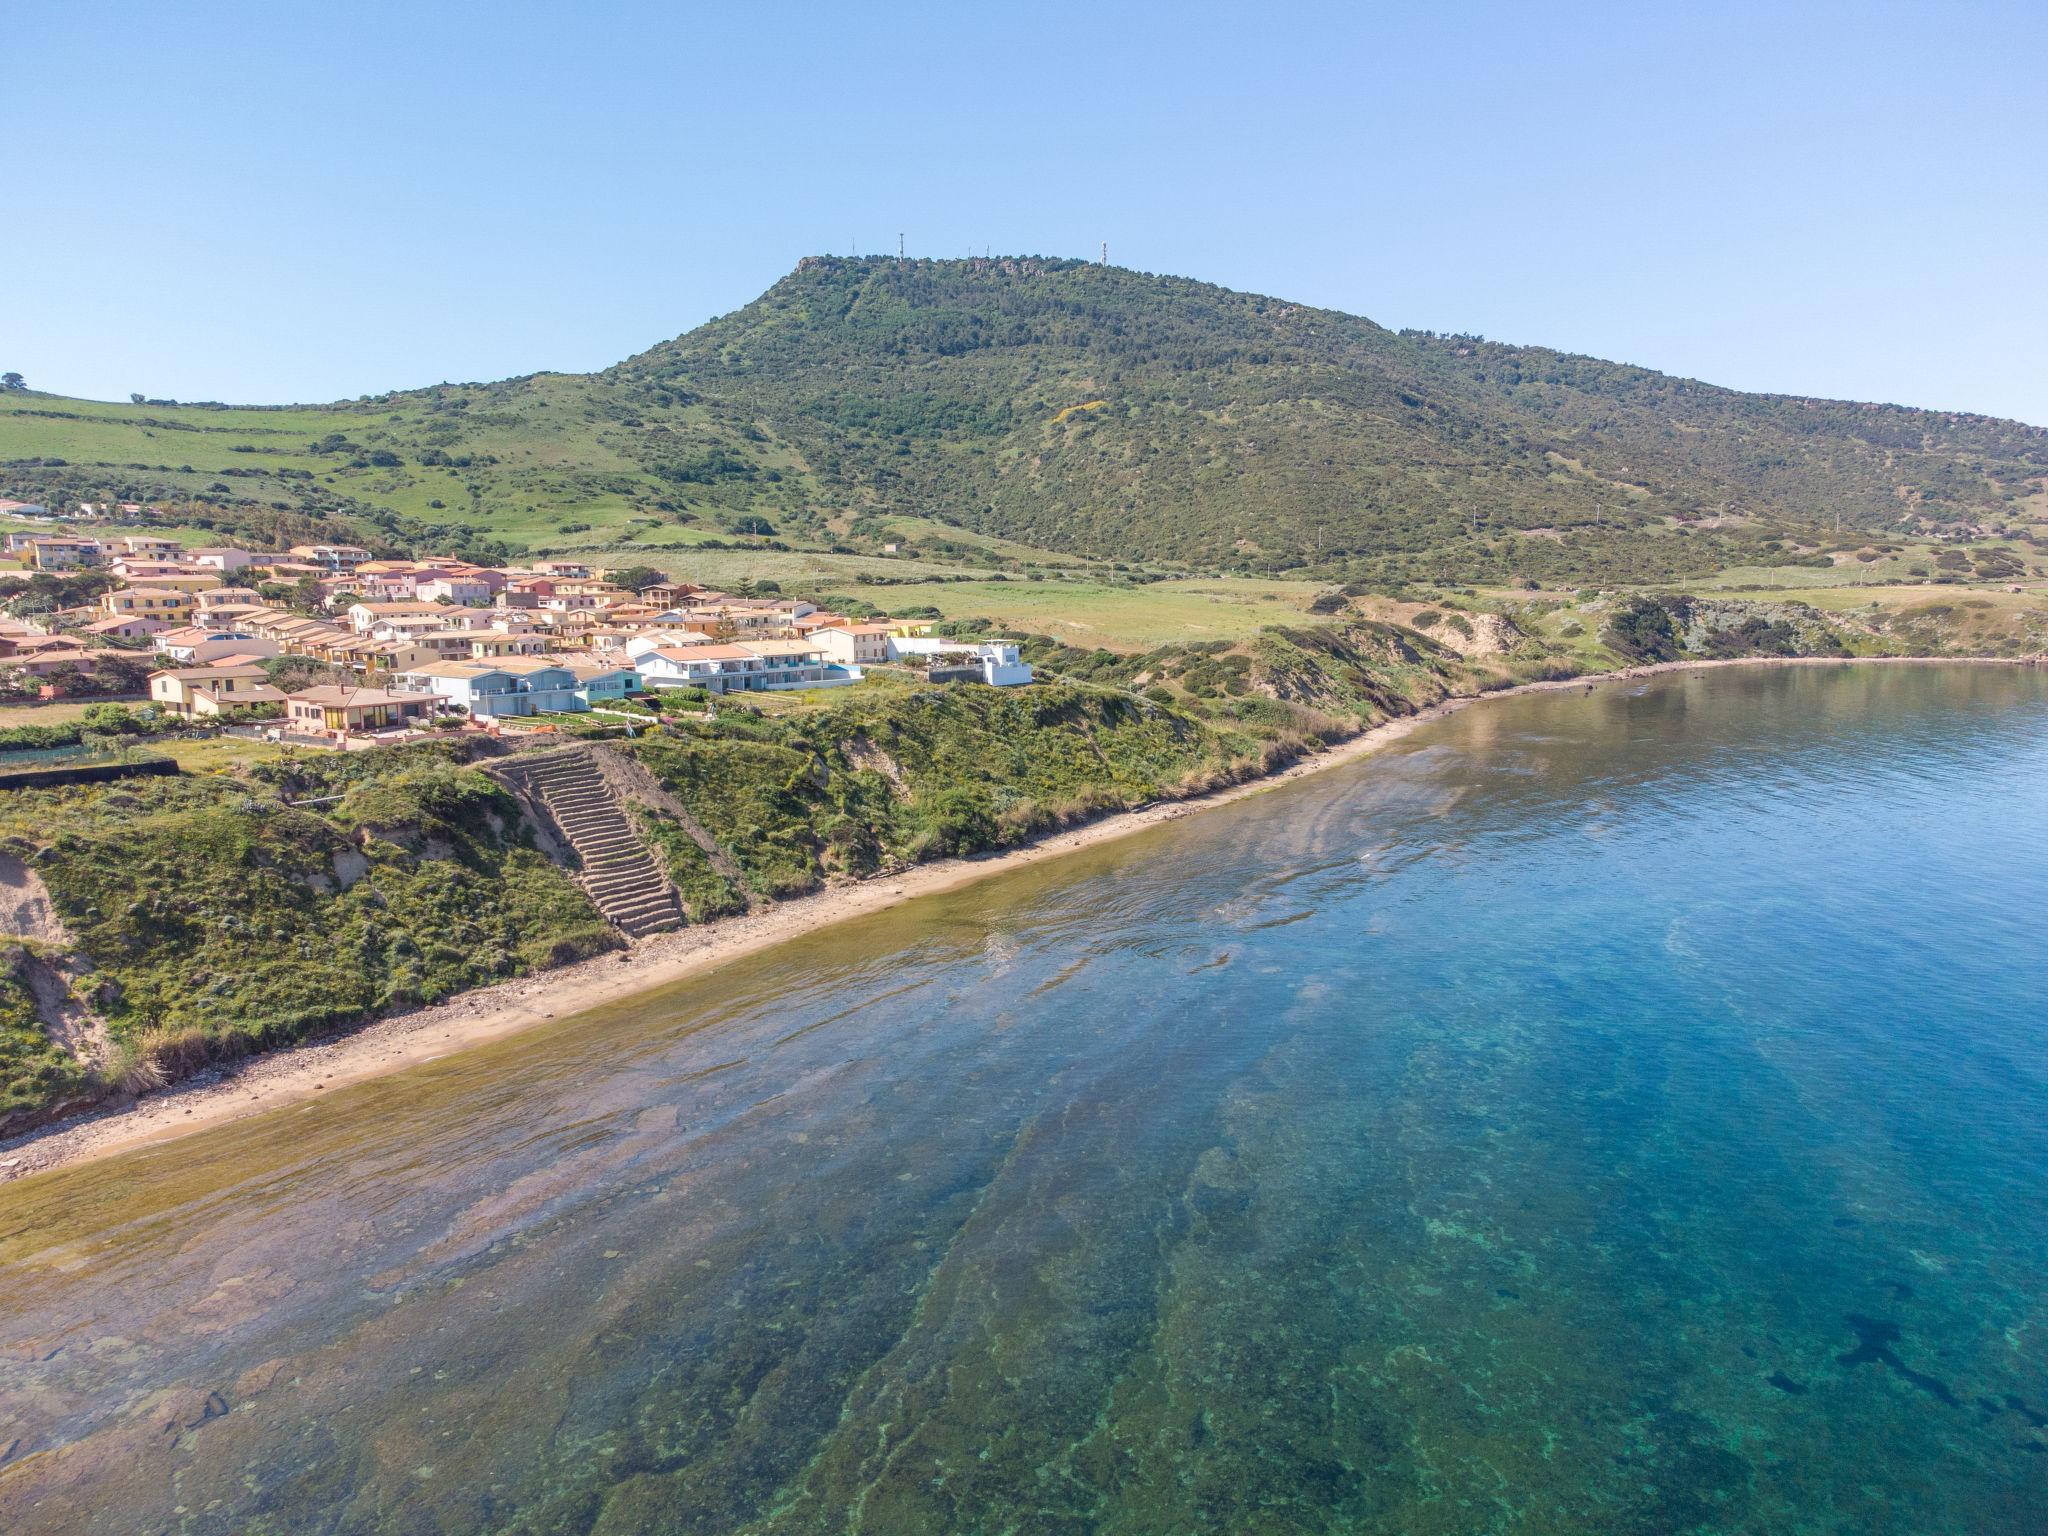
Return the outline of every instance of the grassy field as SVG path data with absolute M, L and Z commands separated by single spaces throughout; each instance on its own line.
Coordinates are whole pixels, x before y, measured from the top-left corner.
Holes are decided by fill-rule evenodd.
M 323 749 L 226 736 L 209 738 L 171 738 L 147 742 L 148 751 L 170 756 L 184 773 L 222 773 L 253 764 L 280 761 L 292 756 L 326 755 Z
M 841 555 L 822 549 L 775 550 L 764 548 L 703 549 L 676 539 L 683 547 L 670 547 L 672 536 L 664 532 L 659 545 L 624 543 L 574 547 L 573 554 L 609 565 L 644 564 L 704 586 L 721 589 L 743 582 L 773 581 L 789 592 L 846 592 L 861 586 L 935 579 L 942 580 L 986 576 L 984 569 L 941 559 L 904 559 L 879 555 Z
M 453 414 L 432 391 L 328 409 L 135 405 L 29 394 L 0 395 L 0 459 L 56 459 L 106 477 L 146 477 L 154 496 L 211 494 L 298 499 L 308 481 L 354 501 L 426 523 L 482 525 L 514 547 L 550 547 L 584 531 L 616 537 L 662 498 L 684 513 L 716 511 L 712 500 L 652 479 L 639 461 L 620 451 L 586 378 L 542 375 L 476 391 L 478 409 Z M 350 454 L 312 451 L 321 438 L 338 431 L 368 452 L 389 451 L 402 461 L 396 465 L 353 464 Z M 794 456 L 771 443 L 752 454 L 762 470 L 786 476 L 792 490 L 808 482 Z M 469 464 L 430 464 L 421 459 L 459 420 L 459 435 L 448 440 Z M 719 434 L 685 408 L 674 415 L 678 430 Z
M 80 718 L 94 700 L 61 700 L 44 703 L 14 703 L 0 704 L 0 730 L 29 725 L 48 726 L 68 724 Z
M 946 617 L 987 617 L 1006 627 L 1046 635 L 1077 647 L 1137 652 L 1170 642 L 1248 638 L 1266 625 L 1306 621 L 1308 604 L 1324 588 L 1314 583 L 1232 578 L 1172 580 L 1133 586 L 1093 580 L 983 581 L 854 589 L 854 593 L 880 606 L 899 610 L 913 605 L 937 607 Z

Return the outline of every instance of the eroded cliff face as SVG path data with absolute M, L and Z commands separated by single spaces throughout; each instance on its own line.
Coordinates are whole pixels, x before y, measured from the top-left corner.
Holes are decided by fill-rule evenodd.
M 40 876 L 20 858 L 0 853 L 0 1034 L 7 1044 L 0 1054 L 0 1134 L 19 1130 L 87 1103 L 102 1093 L 116 1059 L 116 1047 L 106 1022 L 88 1002 L 91 966 L 77 950 Z

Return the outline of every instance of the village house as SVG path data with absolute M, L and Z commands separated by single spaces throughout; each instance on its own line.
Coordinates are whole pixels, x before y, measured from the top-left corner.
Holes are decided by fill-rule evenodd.
M 375 642 L 406 649 L 416 655 L 424 655 L 436 660 L 474 660 L 473 636 L 462 629 L 447 628 L 438 630 L 394 631 L 390 633 L 373 633 Z
M 373 688 L 318 684 L 286 697 L 287 728 L 296 732 L 335 737 L 407 727 L 431 716 L 437 702 L 432 695 L 395 693 Z
M 450 627 L 452 612 L 446 605 L 417 601 L 394 601 L 390 602 L 357 602 L 346 609 L 345 618 L 356 633 L 386 638 L 409 636 Z
M 664 608 L 675 606 L 691 596 L 702 593 L 705 589 L 700 586 L 686 582 L 663 582 L 643 588 L 638 595 L 641 600 L 649 604 Z
M 105 664 L 122 662 L 133 664 L 143 661 L 141 654 L 133 651 L 81 645 L 67 637 L 48 637 L 70 642 L 22 649 L 0 661 L 0 669 L 11 669 L 38 679 L 50 678 L 68 672 L 89 676 L 96 674 Z
M 763 636 L 789 631 L 797 615 L 775 603 L 719 597 L 714 601 L 701 596 L 686 600 L 682 607 L 688 623 L 695 627 L 744 636 L 753 635 Z M 808 605 L 803 605 L 806 612 L 812 611 Z
M 323 640 L 305 653 L 330 664 L 365 675 L 395 672 L 445 659 L 445 653 L 438 648 L 400 640 L 380 640 L 341 631 L 336 637 Z
M 122 587 L 102 594 L 101 608 L 108 617 L 138 616 L 181 621 L 193 610 L 195 600 L 189 592 L 173 587 Z
M 540 598 L 536 605 L 543 613 L 559 615 L 593 613 L 606 606 L 606 598 L 597 592 L 566 590 L 559 586 L 555 590 Z
M 781 689 L 841 686 L 859 680 L 862 675 L 858 667 L 834 662 L 811 640 L 785 639 L 766 639 L 739 642 L 740 647 L 761 659 L 760 682 L 749 685 L 769 689 Z
M 58 571 L 90 567 L 100 564 L 103 556 L 103 545 L 97 540 L 68 537 L 36 536 L 27 541 L 27 554 L 34 568 L 45 571 Z
M 442 573 L 418 582 L 415 587 L 415 595 L 423 601 L 439 601 L 456 604 L 490 601 L 494 596 L 494 588 L 489 582 L 472 576 Z
M 281 703 L 286 696 L 270 683 L 261 665 L 248 664 L 215 667 L 195 666 L 161 670 L 149 675 L 150 700 L 166 711 L 188 718 L 218 715 L 232 709 L 266 703 Z
M 510 632 L 496 629 L 461 632 L 461 637 L 467 646 L 469 659 L 484 660 L 507 656 L 524 656 L 540 654 L 547 649 L 548 642 L 545 636 L 527 631 Z
M 588 710 L 588 703 L 579 690 L 577 679 L 568 667 L 550 659 L 540 657 L 434 663 L 407 671 L 397 679 L 402 691 L 433 695 L 449 706 L 465 709 L 474 717 L 493 718 Z
M 228 656 L 268 657 L 280 654 L 276 642 L 259 638 L 231 627 L 194 625 L 163 631 L 154 641 L 156 653 L 180 666 L 203 665 Z
M 180 564 L 138 559 L 122 559 L 111 562 L 109 569 L 130 586 L 164 588 L 193 593 L 216 588 L 222 584 L 222 578 L 218 573 Z
M 125 535 L 113 541 L 125 555 L 167 559 L 174 559 L 182 556 L 182 547 L 178 541 L 168 537 L 145 535 Z
M 164 620 L 135 616 L 123 616 L 96 620 L 83 626 L 83 633 L 99 639 L 148 639 L 171 628 L 170 624 Z
M 659 649 L 697 646 L 714 643 L 714 637 L 705 632 L 685 629 L 665 629 L 633 634 L 625 639 L 621 647 L 628 657 L 637 658 Z
M 89 642 L 80 636 L 72 634 L 43 634 L 23 631 L 0 636 L 0 659 L 12 660 L 16 658 L 61 655 L 74 655 L 90 648 Z
M 622 663 L 615 657 L 597 658 L 562 658 L 587 704 L 594 706 L 604 702 L 618 700 L 642 690 L 642 681 L 637 667 Z
M 330 572 L 350 572 L 370 558 L 370 551 L 359 547 L 343 544 L 307 544 L 292 546 L 289 552 L 293 559 Z
M 790 629 L 800 638 L 824 629 L 843 628 L 855 622 L 846 616 L 821 610 L 815 610 L 791 621 Z
M 215 570 L 224 576 L 257 565 L 260 557 L 248 551 L 225 547 L 204 547 L 191 550 L 188 557 L 194 566 Z
M 759 658 L 737 645 L 709 643 L 683 647 L 655 646 L 637 654 L 636 663 L 646 686 L 653 689 L 695 687 L 719 694 L 742 687 L 745 673 L 760 666 Z
M 287 654 L 311 655 L 326 647 L 355 638 L 352 631 L 318 620 L 278 610 L 258 610 L 238 616 L 236 627 L 248 633 L 276 641 Z
M 339 604 L 361 601 L 383 602 L 412 600 L 417 594 L 417 579 L 410 570 L 385 573 L 371 573 L 365 569 L 349 575 L 325 577 L 319 580 L 324 606 L 332 608 Z
M 255 589 L 243 586 L 217 586 L 212 588 L 199 590 L 194 594 L 199 611 L 205 613 L 232 607 L 255 608 L 261 606 L 261 597 Z
M 695 686 L 717 694 L 840 686 L 860 680 L 859 668 L 833 662 L 811 641 L 781 640 L 657 647 L 637 654 L 636 660 L 646 685 L 653 688 Z
M 891 641 L 894 635 L 893 627 L 886 622 L 842 623 L 838 627 L 815 630 L 807 637 L 829 659 L 844 665 L 867 665 L 885 662 L 891 659 Z

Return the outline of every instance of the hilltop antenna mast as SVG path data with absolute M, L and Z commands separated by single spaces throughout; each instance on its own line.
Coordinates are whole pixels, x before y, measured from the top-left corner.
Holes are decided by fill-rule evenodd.
M 1100 264 L 1104 265 L 1108 265 L 1108 248 L 1106 240 L 1101 243 L 1101 253 Z
M 904 234 L 899 231 L 899 266 L 903 264 L 904 260 Z

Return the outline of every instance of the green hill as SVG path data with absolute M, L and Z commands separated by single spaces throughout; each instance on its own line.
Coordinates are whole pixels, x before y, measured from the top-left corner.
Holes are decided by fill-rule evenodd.
M 213 526 L 268 537 L 355 526 L 387 541 L 533 549 L 578 540 L 709 538 L 769 527 L 791 541 L 873 547 L 904 514 L 1045 550 L 1207 569 L 1306 570 L 1335 579 L 1396 576 L 1665 578 L 1807 558 L 1834 528 L 1905 534 L 1961 525 L 2022 532 L 2048 509 L 2048 431 L 1980 416 L 1736 392 L 1616 363 L 1475 339 L 1389 331 L 1357 317 L 1113 267 L 1059 260 L 920 261 L 808 259 L 754 303 L 593 376 L 539 375 L 487 385 L 442 386 L 319 407 L 259 408 L 90 403 L 22 393 L 0 397 L 0 493 L 81 499 L 182 500 Z

